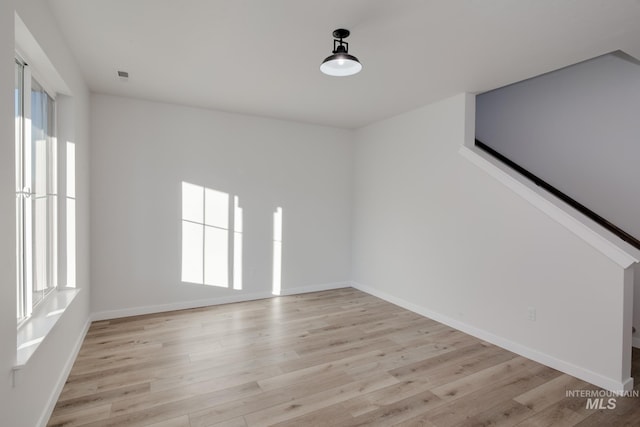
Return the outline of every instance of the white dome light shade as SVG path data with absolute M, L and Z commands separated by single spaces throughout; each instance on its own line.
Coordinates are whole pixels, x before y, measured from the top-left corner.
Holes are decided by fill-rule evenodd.
M 324 60 L 320 67 L 321 72 L 330 76 L 338 76 L 338 77 L 354 75 L 362 70 L 362 65 L 356 57 L 348 53 L 348 43 L 343 41 L 343 39 L 349 36 L 350 32 L 345 29 L 338 29 L 333 32 L 334 40 L 334 48 L 331 55 Z
M 362 70 L 362 66 L 356 57 L 345 53 L 337 53 L 326 58 L 320 66 L 320 70 L 325 74 L 332 76 L 348 76 L 356 74 Z

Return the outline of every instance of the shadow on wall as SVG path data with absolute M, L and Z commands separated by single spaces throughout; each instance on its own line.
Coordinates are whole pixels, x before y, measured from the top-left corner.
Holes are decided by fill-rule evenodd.
M 239 291 L 243 290 L 243 209 L 240 205 L 239 196 L 183 181 L 182 186 L 182 253 L 181 282 L 186 283 L 227 288 Z M 272 268 L 272 295 L 280 295 L 281 290 L 283 207 L 277 207 L 273 215 Z

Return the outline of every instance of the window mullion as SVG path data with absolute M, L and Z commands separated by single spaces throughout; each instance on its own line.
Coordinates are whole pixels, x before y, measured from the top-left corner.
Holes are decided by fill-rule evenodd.
M 15 121 L 16 183 L 16 250 L 17 260 L 16 267 L 17 289 L 16 314 L 18 319 L 23 319 L 25 315 L 24 274 L 24 205 L 25 201 L 23 192 L 24 184 L 23 174 L 24 170 L 23 164 L 24 160 L 23 146 L 24 134 L 24 63 L 16 58 L 16 78 L 15 109 L 16 123 Z
M 58 238 L 57 233 L 58 208 L 57 187 L 57 147 L 56 110 L 56 103 L 52 100 L 47 99 L 48 106 L 47 111 L 48 123 L 46 132 L 51 134 L 47 136 L 48 151 L 47 156 L 47 181 L 48 231 L 47 235 L 48 241 L 48 279 L 47 288 L 56 288 L 58 284 L 57 277 L 57 261 L 58 263 L 57 242 Z
M 31 127 L 32 111 L 31 94 L 32 88 L 31 71 L 29 67 L 25 64 L 23 68 L 23 111 L 22 158 L 22 186 L 23 210 L 22 214 L 23 238 L 23 278 L 22 289 L 24 297 L 24 317 L 28 317 L 31 314 L 33 306 L 33 229 L 34 185 L 32 177 L 32 161 L 33 153 L 31 141 L 31 135 L 32 131 Z

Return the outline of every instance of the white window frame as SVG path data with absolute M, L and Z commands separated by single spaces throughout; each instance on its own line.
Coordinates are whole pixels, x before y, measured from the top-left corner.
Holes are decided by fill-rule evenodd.
M 28 320 L 36 308 L 58 287 L 58 209 L 57 168 L 56 113 L 55 94 L 42 85 L 41 80 L 34 76 L 31 68 L 20 54 L 16 53 L 15 63 L 21 67 L 21 113 L 16 122 L 16 236 L 17 247 L 17 319 L 19 327 Z M 36 81 L 53 102 L 51 115 L 53 135 L 48 135 L 46 152 L 46 178 L 44 194 L 46 202 L 46 247 L 45 251 L 46 286 L 41 296 L 34 304 L 34 254 L 36 247 L 34 241 L 33 222 L 36 214 L 33 199 L 36 195 L 36 183 L 32 181 L 31 175 L 33 164 L 24 160 L 38 154 L 32 152 L 31 129 L 32 109 L 31 103 L 32 79 Z

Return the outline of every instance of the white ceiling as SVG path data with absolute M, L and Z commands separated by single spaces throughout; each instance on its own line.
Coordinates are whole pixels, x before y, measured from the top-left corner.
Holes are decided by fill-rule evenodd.
M 339 127 L 356 128 L 464 91 L 480 92 L 509 84 L 618 49 L 640 58 L 640 0 L 50 0 L 50 5 L 92 91 Z M 332 30 L 341 27 L 351 30 L 350 50 L 365 66 L 360 74 L 342 79 L 320 74 L 319 65 L 332 49 Z M 129 71 L 129 82 L 119 81 L 116 70 Z

